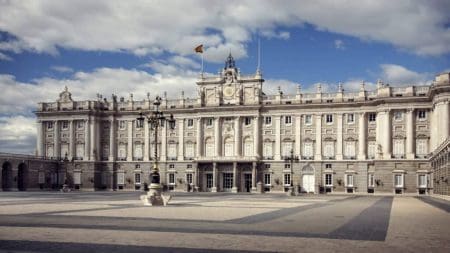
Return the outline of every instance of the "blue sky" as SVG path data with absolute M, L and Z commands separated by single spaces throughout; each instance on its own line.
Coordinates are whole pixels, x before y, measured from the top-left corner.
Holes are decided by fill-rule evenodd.
M 221 68 L 230 50 L 243 74 L 254 74 L 256 69 L 258 39 L 261 44 L 261 66 L 265 80 L 265 93 L 273 93 L 279 85 L 285 93 L 294 92 L 298 83 L 308 93 L 320 82 L 325 91 L 332 91 L 341 81 L 347 91 L 355 90 L 363 79 L 370 90 L 378 78 L 394 86 L 429 84 L 437 73 L 450 70 L 450 3 L 446 1 L 268 1 L 200 1 L 193 1 L 88 1 L 22 1 L 2 2 L 0 9 L 0 89 L 5 93 L 0 99 L 0 151 L 7 152 L 33 153 L 35 144 L 35 118 L 32 112 L 39 101 L 54 101 L 66 84 L 75 99 L 95 99 L 97 92 L 109 97 L 113 93 L 126 97 L 131 93 L 138 99 L 151 92 L 153 96 L 167 90 L 170 97 L 176 98 L 182 89 L 189 96 L 195 96 L 195 81 L 200 71 L 200 57 L 192 50 L 197 44 L 204 44 L 205 72 L 211 76 Z

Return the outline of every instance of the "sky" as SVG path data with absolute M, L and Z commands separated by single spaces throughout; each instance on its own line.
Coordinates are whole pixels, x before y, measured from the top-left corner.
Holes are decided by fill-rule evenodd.
M 223 1 L 167 1 L 149 0 L 145 1 L 85 0 L 74 1 L 58 0 L 49 1 L 31 0 L 14 1 L 0 0 L 0 90 L 3 94 L 0 98 L 0 152 L 34 154 L 36 145 L 36 119 L 33 113 L 38 102 L 54 102 L 66 85 L 75 100 L 95 99 L 97 92 L 108 98 L 113 94 L 127 98 L 132 92 L 135 99 L 143 99 L 149 91 L 152 97 L 167 91 L 169 98 L 177 98 L 183 90 L 188 98 L 196 95 L 196 81 L 201 71 L 201 57 L 193 51 L 197 45 L 204 44 L 204 71 L 206 75 L 214 75 L 224 66 L 224 62 L 230 51 L 243 74 L 254 74 L 257 68 L 259 43 L 261 68 L 265 82 L 262 88 L 266 94 L 273 94 L 279 85 L 285 94 L 294 93 L 298 84 L 306 92 L 313 92 L 320 82 L 323 92 L 333 92 L 341 81 L 346 92 L 355 91 L 364 80 L 367 89 L 372 89 L 378 79 L 393 86 L 426 85 L 431 83 L 436 74 L 450 70 L 450 1 L 441 0 L 417 1 L 412 0 L 298 1 L 233 0 Z

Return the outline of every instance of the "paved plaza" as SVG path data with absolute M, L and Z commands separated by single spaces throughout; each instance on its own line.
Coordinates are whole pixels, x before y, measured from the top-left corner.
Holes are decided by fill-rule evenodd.
M 229 251 L 248 252 L 389 252 L 450 252 L 450 202 L 429 197 L 383 196 L 319 195 L 289 197 L 275 194 L 252 195 L 220 193 L 176 193 L 168 207 L 144 207 L 139 200 L 140 192 L 85 192 L 81 193 L 37 192 L 0 192 L 0 251 L 5 252 L 190 252 L 225 252 Z

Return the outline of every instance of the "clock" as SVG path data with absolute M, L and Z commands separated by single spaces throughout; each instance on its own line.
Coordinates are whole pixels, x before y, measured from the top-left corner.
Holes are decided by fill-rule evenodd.
M 234 88 L 230 86 L 228 86 L 223 89 L 223 93 L 225 97 L 229 97 L 233 96 L 234 92 Z

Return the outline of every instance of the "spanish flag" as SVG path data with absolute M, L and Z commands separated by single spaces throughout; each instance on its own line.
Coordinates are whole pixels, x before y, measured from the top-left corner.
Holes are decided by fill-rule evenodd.
M 195 47 L 194 51 L 197 53 L 203 53 L 203 44 L 200 45 L 196 46 L 198 47 Z

